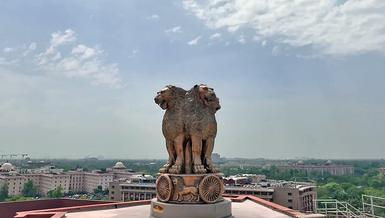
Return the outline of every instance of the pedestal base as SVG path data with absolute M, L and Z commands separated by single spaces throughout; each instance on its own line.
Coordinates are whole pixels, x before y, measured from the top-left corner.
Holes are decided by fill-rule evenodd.
M 233 218 L 231 211 L 231 201 L 224 199 L 226 200 L 212 204 L 177 204 L 167 203 L 161 202 L 154 198 L 151 202 L 151 213 L 150 218 L 182 218 L 180 217 L 187 218 Z
M 219 202 L 223 200 L 222 196 L 224 191 L 224 186 L 222 180 L 222 174 L 217 173 L 203 174 L 166 174 L 166 173 L 159 176 L 156 182 L 156 187 L 157 199 L 162 202 L 174 203 L 181 204 L 191 204 L 206 203 L 210 204 Z

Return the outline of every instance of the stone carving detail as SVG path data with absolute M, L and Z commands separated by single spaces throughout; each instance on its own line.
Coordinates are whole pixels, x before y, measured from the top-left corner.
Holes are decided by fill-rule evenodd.
M 205 177 L 204 177 L 200 183 L 199 186 L 199 192 L 202 200 L 207 203 L 214 203 L 219 201 L 222 200 L 222 195 L 224 191 L 224 188 L 221 179 L 214 175 L 209 175 Z
M 219 171 L 214 165 L 211 157 L 213 151 L 217 129 L 217 125 L 215 114 L 220 108 L 219 98 L 215 94 L 214 89 L 202 84 L 196 85 L 187 91 L 181 88 L 175 86 L 169 85 L 158 92 L 154 100 L 165 112 L 162 125 L 162 131 L 165 138 L 167 151 L 169 156 L 167 162 L 160 170 L 161 175 L 158 177 L 156 185 L 157 197 L 159 201 L 173 203 L 186 204 L 207 203 L 212 204 L 223 200 L 224 185 L 223 185 Z
M 157 197 L 160 201 L 164 202 L 179 203 L 189 204 L 193 203 L 215 203 L 223 200 L 222 196 L 224 191 L 224 187 L 221 174 L 162 174 L 158 177 L 156 185 Z
M 217 125 L 215 116 L 216 111 L 220 109 L 219 99 L 216 96 L 214 89 L 202 84 L 196 85 L 188 91 L 181 88 L 170 85 L 158 92 L 154 100 L 162 109 L 166 110 L 163 119 L 162 129 L 166 142 L 166 146 L 169 156 L 168 161 L 160 170 L 161 173 L 167 173 L 179 174 L 183 173 L 190 174 L 190 173 L 201 174 L 208 172 L 215 173 L 220 171 L 213 165 L 211 156 L 213 151 L 215 139 L 217 131 Z
M 199 201 L 199 199 L 198 188 L 193 186 L 185 186 L 184 182 L 182 177 L 173 177 L 172 179 L 174 187 L 174 195 L 173 200 L 176 201 L 180 201 L 178 202 L 185 201 L 190 202 Z
M 173 185 L 169 176 L 167 175 L 163 175 L 159 176 L 156 182 L 157 197 L 160 201 L 165 202 L 169 201 L 171 198 L 173 191 Z

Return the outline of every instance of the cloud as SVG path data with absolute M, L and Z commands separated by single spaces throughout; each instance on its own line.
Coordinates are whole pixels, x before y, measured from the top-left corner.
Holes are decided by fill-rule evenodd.
M 7 47 L 3 49 L 4 54 L 5 53 L 9 53 L 14 51 L 16 49 L 13 48 Z
M 28 47 L 29 50 L 35 50 L 37 48 L 37 44 L 34 42 L 30 43 L 30 45 Z
M 70 78 L 78 78 L 87 80 L 94 85 L 103 85 L 116 88 L 121 87 L 121 80 L 119 76 L 119 69 L 116 63 L 111 63 L 113 64 L 106 63 L 105 57 L 106 55 L 104 51 L 96 47 L 90 47 L 84 44 L 77 44 L 77 39 L 73 30 L 69 29 L 63 32 L 59 31 L 52 34 L 49 47 L 45 51 L 38 54 L 36 56 L 37 65 L 47 74 L 64 76 Z
M 238 39 L 238 42 L 242 44 L 245 44 L 246 43 L 246 39 L 245 39 L 244 35 L 240 35 Z
M 198 44 L 198 43 L 201 38 L 201 36 L 198 36 L 196 37 L 187 43 L 189 45 L 194 45 Z
M 141 51 L 138 49 L 134 49 L 130 52 L 132 53 L 127 57 L 129 58 L 133 58 L 137 56 L 137 54 Z
M 78 42 L 75 31 L 68 29 L 64 31 L 58 31 L 51 34 L 51 38 L 46 49 L 38 51 L 36 42 L 34 42 L 13 48 L 4 48 L 4 57 L 0 57 L 0 66 L 12 67 L 27 66 L 31 69 L 33 69 L 51 76 L 60 76 L 68 78 L 83 79 L 94 85 L 101 85 L 114 88 L 118 88 L 122 86 L 122 81 L 119 74 L 119 69 L 117 63 L 107 63 L 107 55 L 103 50 L 98 47 L 92 47 Z
M 154 14 L 145 18 L 148 20 L 156 20 L 160 18 L 158 14 Z
M 243 0 L 210 0 L 206 1 L 184 0 L 184 8 L 203 20 L 209 28 L 216 29 L 226 29 L 227 31 L 237 33 L 239 29 L 253 30 L 254 34 L 262 40 L 268 40 L 276 43 L 280 43 L 296 47 L 311 47 L 315 51 L 327 55 L 348 55 L 372 52 L 378 52 L 385 53 L 385 1 L 381 0 L 347 0 L 343 1 L 329 0 L 297 0 L 289 1 L 279 0 L 265 1 Z
M 182 33 L 182 29 L 181 26 L 175 26 L 171 28 L 165 30 L 165 33 L 169 34 L 172 33 Z
M 86 46 L 82 44 L 80 44 L 78 45 L 72 49 L 71 54 L 75 55 L 77 57 L 81 60 L 84 60 L 96 57 L 98 55 L 103 53 L 104 52 L 96 48 L 91 48 Z
M 213 40 L 218 39 L 222 38 L 221 37 L 221 34 L 219 33 L 215 33 L 211 35 L 210 35 L 209 39 Z
M 68 29 L 63 32 L 63 33 L 60 31 L 55 32 L 51 34 L 51 45 L 52 47 L 56 47 L 62 45 L 72 42 L 76 40 L 75 33 L 73 30 L 69 29 Z
M 39 72 L 43 72 L 47 75 L 56 76 L 61 76 L 69 78 L 84 79 L 94 85 L 101 85 L 114 88 L 118 88 L 121 87 L 122 79 L 121 81 L 118 65 L 115 63 L 108 63 L 106 59 L 107 55 L 105 52 L 98 47 L 90 47 L 77 41 L 76 34 L 73 30 L 69 29 L 63 32 L 58 31 L 51 34 L 49 45 L 44 51 L 37 51 L 37 45 L 34 41 L 28 45 L 25 45 L 10 49 L 4 49 L 6 56 L 4 57 L 0 57 L 0 66 L 11 66 L 15 67 L 22 66 L 31 66 L 33 70 L 36 66 Z M 12 55 L 10 53 L 12 49 Z M 137 53 L 137 51 L 132 53 Z

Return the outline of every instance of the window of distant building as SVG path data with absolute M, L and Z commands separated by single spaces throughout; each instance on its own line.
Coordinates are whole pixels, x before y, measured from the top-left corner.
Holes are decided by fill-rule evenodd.
M 288 196 L 291 196 L 293 194 L 290 192 L 289 191 Z
M 291 203 L 292 203 L 292 199 L 288 199 L 288 202 Z

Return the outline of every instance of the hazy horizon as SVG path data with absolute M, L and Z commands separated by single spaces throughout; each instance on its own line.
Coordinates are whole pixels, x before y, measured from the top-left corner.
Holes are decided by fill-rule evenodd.
M 336 161 L 380 161 L 385 160 L 385 158 L 367 158 L 369 159 L 361 158 L 363 159 L 357 158 L 332 158 L 334 159 L 326 158 L 319 158 L 305 157 L 283 158 L 269 158 L 257 157 L 253 158 L 237 157 L 227 157 L 221 156 L 221 158 L 230 159 L 237 159 L 252 160 L 256 160 L 261 159 L 269 161 L 281 161 L 300 160 L 309 161 L 313 160 Z M 36 157 L 32 157 L 31 160 L 82 160 L 95 158 L 99 160 L 104 160 L 109 161 L 107 160 L 129 161 L 139 160 L 148 161 L 152 160 L 161 161 L 166 161 L 168 157 L 162 158 L 129 158 L 123 159 L 125 158 L 111 157 L 101 157 L 96 156 L 94 157 L 84 157 L 76 158 L 58 157 L 54 158 L 46 157 L 47 158 L 42 157 L 40 158 Z M 13 160 L 20 160 L 18 159 L 10 159 Z
M 24 1 L 17 0 L 0 2 L 0 154 L 27 153 L 32 157 L 56 157 L 78 158 L 101 155 L 108 157 L 135 159 L 162 159 L 167 157 L 161 126 L 163 111 L 153 100 L 157 91 L 170 83 L 188 89 L 197 84 L 204 83 L 214 88 L 223 107 L 217 112 L 218 130 L 214 152 L 229 157 L 284 159 L 298 157 L 334 159 L 380 159 L 385 157 L 385 1 L 331 0 L 283 1 L 223 0 L 192 0 L 159 2 L 151 0 L 131 1 L 48 1 L 38 0 Z

